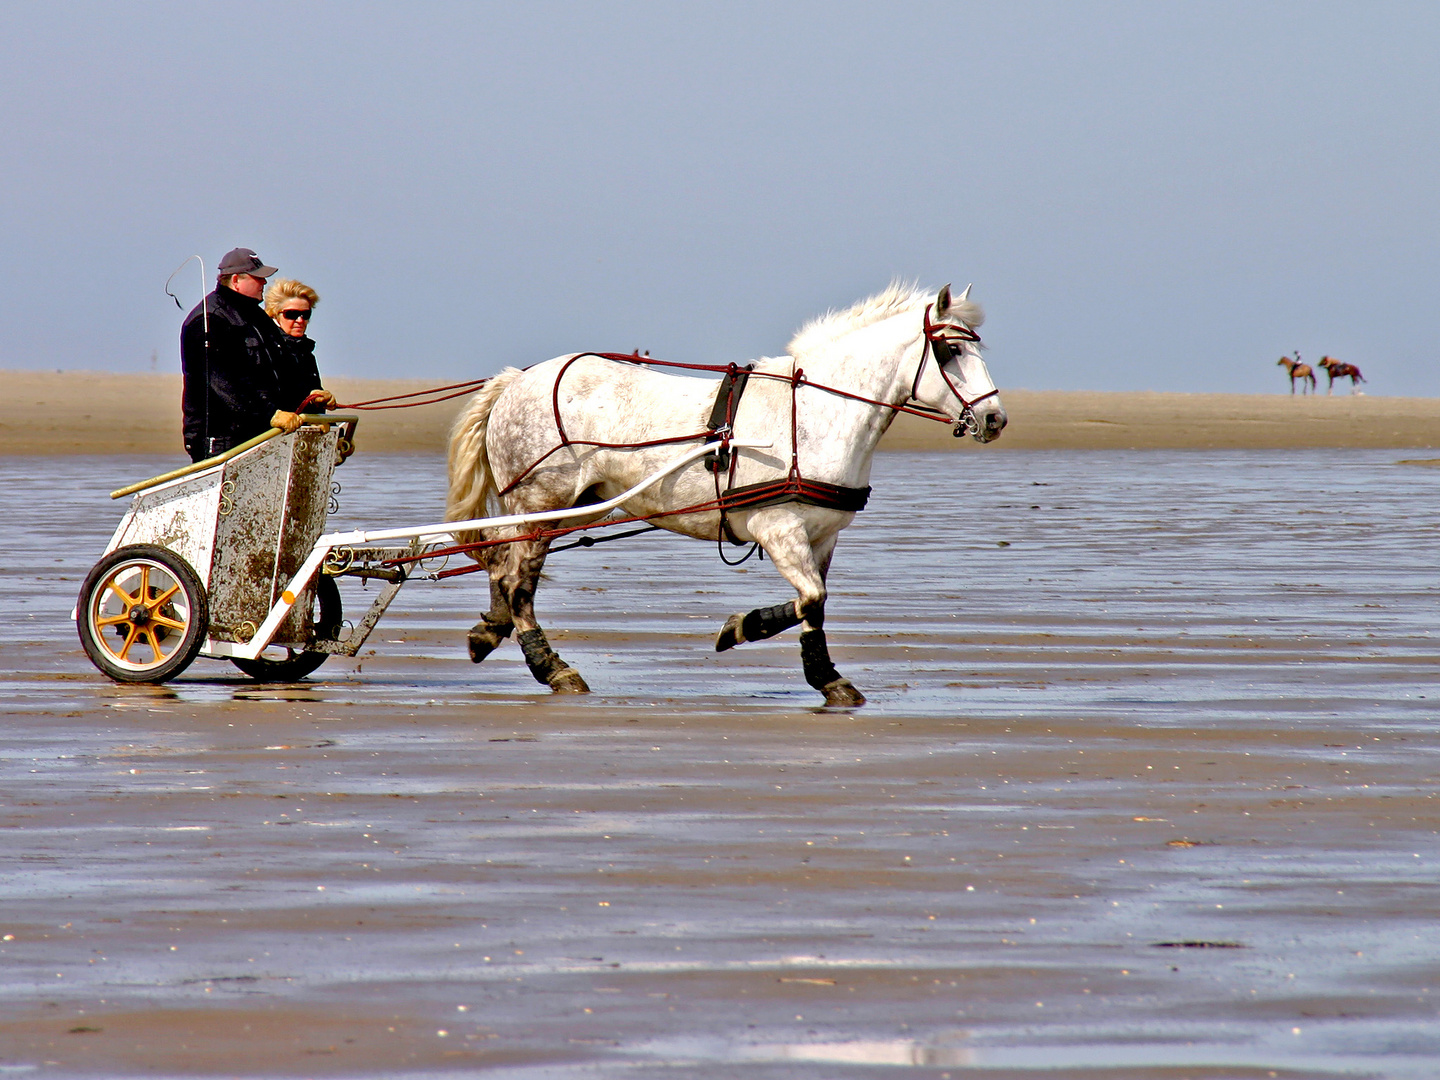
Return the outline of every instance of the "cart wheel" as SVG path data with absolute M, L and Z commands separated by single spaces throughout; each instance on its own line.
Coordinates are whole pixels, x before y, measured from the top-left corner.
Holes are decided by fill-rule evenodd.
M 202 584 L 191 566 L 178 554 L 155 545 L 129 545 L 113 551 L 93 567 L 82 585 L 77 610 L 77 629 L 86 654 L 102 672 L 119 683 L 160 683 L 180 673 L 194 660 L 204 640 L 208 625 L 208 604 Z
M 254 659 L 230 658 L 232 663 L 243 672 L 256 680 L 264 682 L 293 682 L 304 678 L 320 667 L 330 654 L 317 651 L 304 651 L 276 645 L 277 650 L 284 648 L 285 658 L 262 656 Z M 314 622 L 317 638 L 333 638 L 338 634 L 343 618 L 339 589 L 332 577 L 322 574 L 317 581 L 314 597 L 318 610 Z

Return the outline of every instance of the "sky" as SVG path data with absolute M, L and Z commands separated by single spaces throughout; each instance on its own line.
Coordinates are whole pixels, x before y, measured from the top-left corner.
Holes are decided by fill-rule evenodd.
M 178 371 L 179 312 L 163 288 L 173 269 L 197 253 L 211 281 L 220 255 L 242 244 L 321 294 L 312 332 L 323 374 L 459 381 L 573 351 L 642 349 L 668 359 L 716 364 L 778 353 L 803 322 L 902 280 L 964 287 L 986 308 L 987 361 L 1000 388 L 1288 392 L 1280 355 L 1332 355 L 1361 367 L 1371 394 L 1440 396 L 1440 62 L 1440 4 L 1422 3 L 749 2 L 527 3 L 6 3 L 0 47 L 0 370 Z M 202 280 L 192 260 L 171 285 L 188 308 L 200 300 Z

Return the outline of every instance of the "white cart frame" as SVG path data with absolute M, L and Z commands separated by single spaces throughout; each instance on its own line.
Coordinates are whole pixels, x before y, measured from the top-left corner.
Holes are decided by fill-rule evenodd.
M 434 523 L 415 527 L 323 533 L 332 504 L 333 469 L 352 443 L 357 416 L 306 416 L 300 431 L 286 435 L 275 429 L 221 456 L 114 492 L 112 498 L 134 493 L 134 499 L 85 584 L 74 614 L 88 655 L 104 673 L 124 682 L 160 682 L 179 674 L 197 655 L 230 660 L 257 677 L 312 671 L 328 654 L 355 656 L 406 580 L 439 576 L 415 564 L 395 565 L 392 560 L 455 544 L 454 532 L 601 516 L 662 479 L 723 446 L 719 440 L 696 445 L 613 500 L 547 512 Z M 347 631 L 336 621 L 326 626 L 324 577 L 375 578 L 386 582 L 362 617 Z M 131 642 L 146 642 L 144 624 L 150 627 L 155 663 L 128 663 Z M 266 662 L 261 655 L 279 646 L 292 659 Z M 186 569 L 198 585 L 200 596 L 187 595 Z M 297 655 L 305 657 L 302 669 L 293 666 Z M 149 612 L 142 592 L 155 599 Z M 730 442 L 729 447 L 770 445 Z M 320 612 L 313 610 L 318 588 Z M 203 617 L 204 627 L 188 623 Z

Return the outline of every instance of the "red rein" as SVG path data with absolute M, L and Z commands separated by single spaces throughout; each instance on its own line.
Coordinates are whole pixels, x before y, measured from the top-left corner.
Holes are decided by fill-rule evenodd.
M 737 365 L 704 365 L 659 360 L 637 354 L 585 352 L 570 357 L 557 375 L 552 390 L 552 413 L 561 441 L 522 471 L 499 494 L 508 494 L 554 453 L 568 446 L 589 446 L 601 449 L 635 449 L 707 439 L 719 435 L 724 443 L 728 443 L 727 433 L 713 430 L 637 443 L 610 443 L 588 440 L 572 440 L 566 432 L 560 412 L 559 397 L 560 385 L 570 366 L 581 358 L 594 357 L 616 362 L 734 375 Z M 795 397 L 803 384 L 829 394 L 948 424 L 954 421 L 943 415 L 878 400 L 810 381 L 798 366 L 790 375 L 751 370 L 750 377 L 791 383 L 792 447 L 791 477 L 799 478 Z M 977 342 L 980 338 L 967 328 L 931 323 L 930 318 L 931 305 L 927 305 L 924 315 L 925 344 L 912 387 L 911 398 L 915 396 L 928 357 L 937 343 L 950 352 L 946 333 L 953 333 L 967 341 Z M 968 401 L 946 373 L 936 348 L 937 366 L 948 387 L 967 413 L 976 403 L 998 394 L 998 388 Z
M 799 387 L 805 386 L 840 397 L 948 424 L 955 421 L 928 409 L 893 404 L 813 382 L 797 367 L 788 375 L 752 370 L 748 376 L 790 383 L 791 389 L 791 463 L 787 477 L 726 492 L 719 491 L 719 474 L 716 478 L 716 499 L 644 517 L 634 516 L 603 521 L 606 526 L 719 510 L 722 532 L 729 534 L 726 511 L 786 501 L 799 501 L 855 512 L 864 505 L 869 489 L 846 489 L 801 477 L 798 459 L 797 399 Z M 582 358 L 594 357 L 614 362 L 732 375 L 738 370 L 736 365 L 709 365 L 664 361 L 637 354 L 586 352 L 569 357 L 557 375 L 552 390 L 552 414 L 561 441 L 516 476 L 498 495 L 507 495 L 553 454 L 568 446 L 629 450 L 719 437 L 723 448 L 729 445 L 729 427 L 631 444 L 570 439 L 560 414 L 559 392 L 561 381 L 571 365 Z M 979 402 L 998 395 L 998 388 L 971 400 L 964 397 L 944 369 L 951 355 L 949 334 L 970 342 L 979 342 L 978 335 L 964 327 L 931 323 L 929 305 L 924 312 L 924 346 L 910 394 L 916 395 L 926 361 L 933 351 L 942 378 L 963 408 L 962 418 Z M 416 562 L 520 541 L 550 540 L 570 533 L 600 526 L 600 521 L 580 525 L 537 529 L 525 535 L 456 545 L 387 561 L 393 564 Z M 435 403 L 472 392 L 490 380 L 482 379 L 438 388 L 346 405 L 337 408 L 398 408 Z M 444 578 L 481 570 L 480 564 L 441 571 L 437 576 Z M 732 454 L 730 482 L 733 486 L 735 458 Z
M 394 395 L 354 403 L 336 404 L 333 408 L 345 410 L 356 409 L 373 410 L 405 408 L 438 403 L 471 393 L 490 381 L 488 377 L 404 394 Z M 422 397 L 426 400 L 407 400 Z

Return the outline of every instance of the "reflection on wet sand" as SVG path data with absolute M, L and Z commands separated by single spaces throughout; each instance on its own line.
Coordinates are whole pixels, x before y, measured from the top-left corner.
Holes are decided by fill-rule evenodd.
M 13 511 L 0 612 L 3 799 L 0 808 L 0 1069 L 63 1075 L 199 1075 L 860 1076 L 882 1069 L 1026 1074 L 1429 1077 L 1439 1053 L 1437 891 L 1434 569 L 1428 517 L 1440 475 L 1361 452 L 1295 490 L 1287 463 L 1246 453 L 1040 454 L 881 457 L 872 504 L 837 549 L 828 626 L 837 660 L 873 702 L 857 712 L 824 710 L 800 677 L 791 635 L 715 655 L 712 634 L 727 612 L 784 598 L 768 564 L 724 571 L 706 547 L 654 538 L 556 557 L 539 602 L 556 640 L 598 691 L 586 700 L 547 697 L 511 645 L 471 666 L 462 639 L 482 600 L 475 581 L 407 585 L 364 655 L 292 686 L 261 686 L 206 660 L 165 688 L 114 686 L 88 667 L 65 614 L 118 513 L 103 493 L 151 467 L 58 458 L 44 479 L 0 469 L 0 496 Z M 440 497 L 440 459 L 352 459 L 339 524 L 400 524 L 429 517 Z

